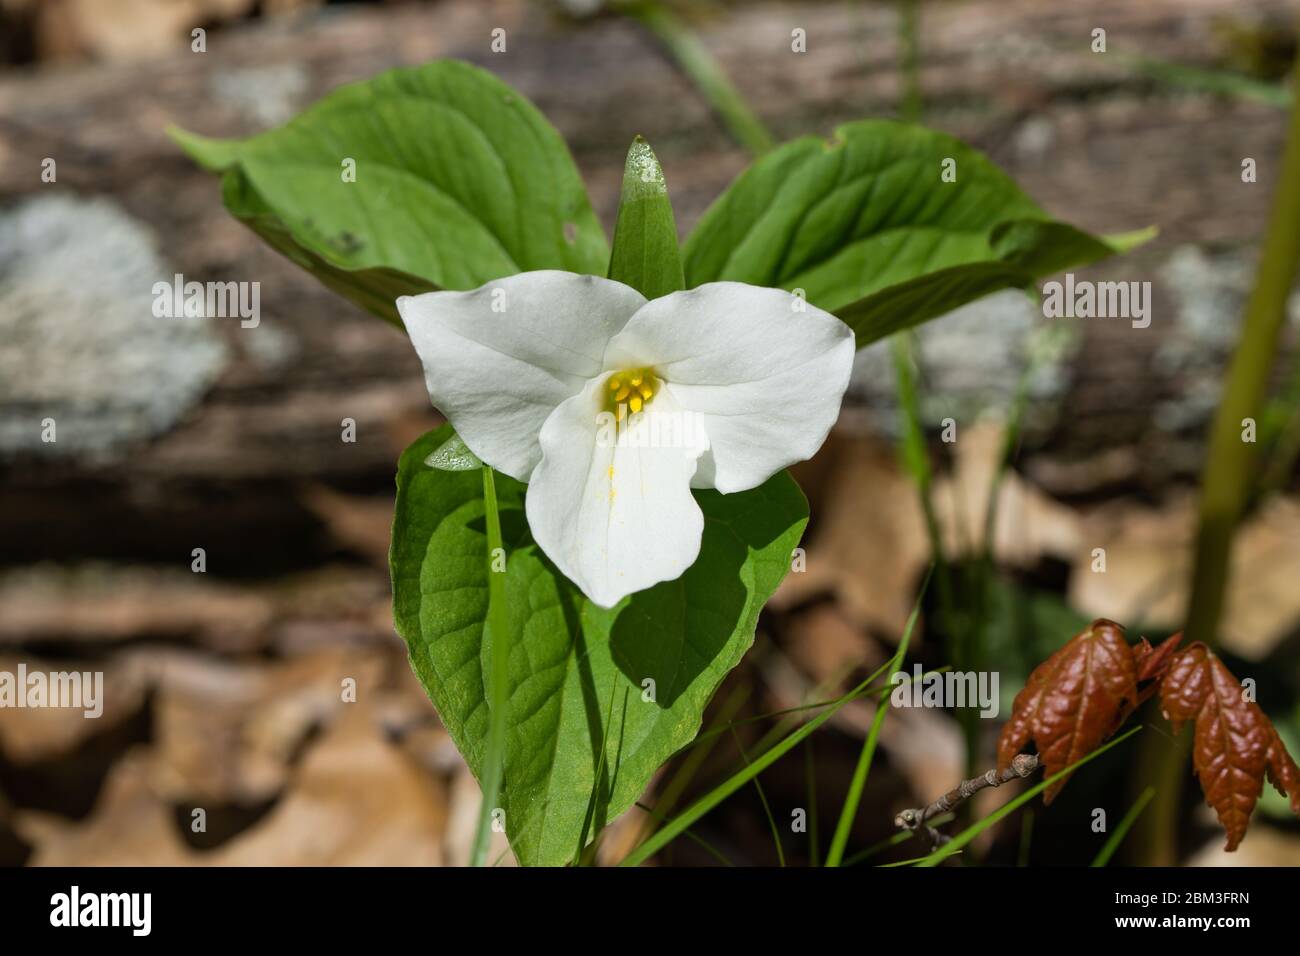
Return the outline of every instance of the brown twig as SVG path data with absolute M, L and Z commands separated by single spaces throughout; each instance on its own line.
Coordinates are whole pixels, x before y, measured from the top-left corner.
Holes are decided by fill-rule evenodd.
M 904 810 L 895 817 L 895 826 L 918 833 L 923 827 L 935 849 L 951 839 L 925 822 L 939 815 L 949 812 L 976 793 L 988 787 L 997 787 L 1009 781 L 1027 777 L 1040 767 L 1039 756 L 1021 753 L 1015 756 L 1007 769 L 1002 771 L 993 768 L 983 775 L 961 782 L 959 786 L 943 795 L 926 807 Z

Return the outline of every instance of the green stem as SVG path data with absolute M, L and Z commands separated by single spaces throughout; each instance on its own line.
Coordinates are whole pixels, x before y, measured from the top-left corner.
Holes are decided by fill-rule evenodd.
M 870 730 L 864 742 L 825 862 L 826 867 L 840 867 L 874 756 L 885 717 L 890 707 L 889 698 L 885 697 L 878 702 Z M 891 684 L 904 662 L 911 634 L 910 626 L 904 635 L 892 660 L 889 676 L 886 683 Z
M 983 832 L 1031 800 L 1054 783 L 1065 778 L 1078 768 L 1100 756 L 1129 738 L 1142 729 L 1141 724 L 1096 749 L 1084 757 L 1033 786 L 952 838 L 949 842 L 937 848 L 918 865 L 925 867 L 935 866 L 967 845 Z
M 813 741 L 811 737 L 804 746 L 805 762 L 805 772 L 807 792 L 808 837 L 809 849 L 809 863 L 812 868 L 820 867 L 818 820 L 816 788 L 815 763 L 813 748 Z
M 677 63 L 680 68 L 704 96 L 738 142 L 756 156 L 767 152 L 775 146 L 773 138 L 730 81 L 716 60 L 691 29 L 674 13 L 657 2 L 637 2 L 618 7 L 621 12 L 640 23 L 655 36 Z
M 1185 639 L 1215 646 L 1223 612 L 1232 541 L 1258 474 L 1258 445 L 1242 440 L 1243 418 L 1259 420 L 1264 412 L 1268 385 L 1286 315 L 1286 302 L 1300 262 L 1300 108 L 1292 108 L 1285 150 L 1254 287 L 1247 304 L 1239 342 L 1228 371 L 1223 396 L 1215 416 L 1203 474 L 1198 528 Z M 1134 836 L 1140 859 L 1151 865 L 1172 865 L 1177 861 L 1176 831 L 1187 748 L 1186 740 L 1172 747 L 1157 735 L 1150 735 L 1141 758 L 1149 769 L 1148 779 L 1139 782 L 1157 787 L 1151 811 L 1141 819 Z
M 504 555 L 497 497 L 492 469 L 484 464 L 482 468 L 486 528 L 488 549 L 487 556 L 489 603 L 483 638 L 490 641 L 491 661 L 489 696 L 489 730 L 482 782 L 483 796 L 470 858 L 471 866 L 485 865 L 491 829 L 492 815 L 499 797 L 503 773 L 505 733 L 509 691 L 509 633 L 504 621 L 506 602 L 504 591 Z M 501 570 L 496 570 L 498 555 L 501 560 Z
M 1102 848 L 1092 862 L 1091 866 L 1096 868 L 1105 867 L 1120 845 L 1127 834 L 1146 806 L 1155 795 L 1155 788 L 1148 786 L 1126 813 L 1114 831 L 1108 838 Z
M 934 563 L 941 621 L 946 639 L 949 662 L 958 671 L 971 669 L 967 643 L 963 638 L 964 629 L 958 616 L 952 569 L 947 560 L 941 531 L 933 498 L 932 473 L 920 409 L 919 391 L 914 370 L 914 332 L 902 332 L 891 337 L 890 342 L 896 381 L 896 395 L 903 422 L 901 450 L 904 461 L 918 492 Z M 965 739 L 967 776 L 971 776 L 978 759 L 978 713 L 970 709 L 961 711 L 960 718 Z
M 891 664 L 886 664 L 859 684 L 848 694 L 762 754 L 758 758 L 696 801 L 621 861 L 619 866 L 638 866 L 670 843 L 697 820 L 812 734 L 833 717 L 838 710 L 872 684 Z M 927 574 L 905 628 L 901 644 L 906 645 L 914 631 L 928 582 Z

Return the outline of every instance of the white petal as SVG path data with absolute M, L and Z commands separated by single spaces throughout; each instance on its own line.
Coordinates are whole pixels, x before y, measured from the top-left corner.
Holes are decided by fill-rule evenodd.
M 836 420 L 849 379 L 855 347 L 853 331 L 839 319 L 783 291 L 721 281 L 652 300 L 639 310 L 609 344 L 605 362 L 611 367 L 653 366 L 679 405 L 702 416 L 711 449 L 701 460 L 693 485 L 730 493 L 754 488 L 780 469 L 814 455 Z
M 545 420 L 561 402 L 576 394 L 602 367 L 606 343 L 645 301 L 639 292 L 621 283 L 599 277 L 547 270 L 508 276 L 469 292 L 436 292 L 397 299 L 397 307 L 423 364 L 431 402 L 449 419 L 465 443 L 479 458 L 516 479 L 526 480 L 540 459 L 537 436 Z
M 526 495 L 526 515 L 534 539 L 551 561 L 597 605 L 611 607 L 628 594 L 680 576 L 696 560 L 700 546 L 704 519 L 691 493 L 690 481 L 705 446 L 682 425 L 681 410 L 662 390 L 615 440 L 610 418 L 599 420 L 606 387 L 604 376 L 559 406 L 541 430 L 542 459 L 532 476 Z M 651 447 L 638 445 L 656 439 Z

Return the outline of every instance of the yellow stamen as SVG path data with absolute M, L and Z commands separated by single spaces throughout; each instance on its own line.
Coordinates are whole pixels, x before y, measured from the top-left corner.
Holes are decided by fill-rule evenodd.
M 640 414 L 656 395 L 661 384 L 650 368 L 635 368 L 618 371 L 612 374 L 607 381 L 606 409 L 616 414 L 618 422 L 623 422 L 629 414 Z

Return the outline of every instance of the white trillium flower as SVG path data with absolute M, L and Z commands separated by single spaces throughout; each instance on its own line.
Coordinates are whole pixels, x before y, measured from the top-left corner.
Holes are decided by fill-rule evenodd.
M 596 604 L 609 608 L 629 594 L 678 577 L 694 563 L 700 548 L 704 519 L 690 488 L 714 488 L 725 494 L 748 490 L 819 449 L 837 418 L 855 351 L 853 332 L 839 319 L 782 291 L 732 282 L 711 283 L 648 301 L 635 289 L 610 279 L 550 270 L 515 274 L 468 292 L 435 292 L 397 299 L 397 307 L 423 364 L 430 398 L 478 458 L 528 486 L 525 508 L 533 539 L 552 562 Z

